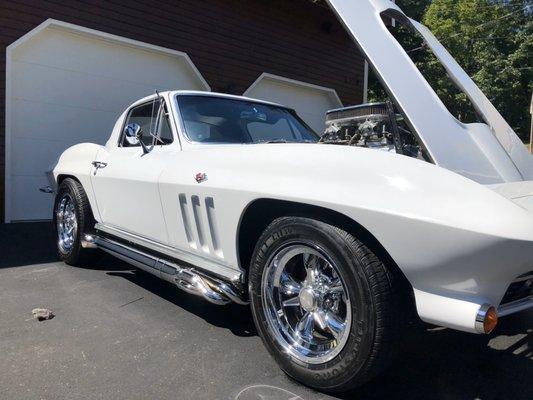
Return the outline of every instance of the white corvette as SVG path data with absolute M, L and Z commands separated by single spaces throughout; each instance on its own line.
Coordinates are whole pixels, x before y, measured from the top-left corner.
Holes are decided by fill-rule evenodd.
M 410 133 L 413 144 L 407 147 L 407 136 L 395 117 L 387 120 L 377 141 L 389 141 L 387 152 L 371 149 L 372 129 L 396 113 L 386 104 L 380 118 L 375 111 L 365 114 L 355 141 L 331 139 L 343 126 L 342 118 L 320 139 L 290 108 L 262 101 L 215 93 L 173 91 L 155 94 L 133 103 L 118 119 L 106 145 L 79 144 L 66 150 L 50 173 L 55 199 L 54 214 L 59 255 L 71 265 L 88 262 L 98 247 L 215 304 L 250 303 L 257 328 L 268 350 L 288 374 L 316 388 L 332 391 L 346 390 L 376 375 L 386 363 L 401 326 L 412 308 L 423 321 L 469 332 L 490 333 L 499 317 L 533 307 L 533 160 L 512 130 L 483 94 L 426 28 L 406 17 L 396 5 L 387 0 L 332 0 L 328 1 L 380 77 Z M 483 121 L 475 124 L 461 124 L 449 112 L 384 25 L 383 12 L 413 27 L 443 64 L 453 81 L 466 92 Z M 360 119 L 362 108 L 333 111 L 337 115 L 355 113 Z

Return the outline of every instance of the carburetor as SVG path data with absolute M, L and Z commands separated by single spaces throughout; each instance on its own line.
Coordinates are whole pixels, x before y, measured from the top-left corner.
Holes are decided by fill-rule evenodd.
M 393 106 L 389 101 L 382 103 L 372 103 L 331 110 L 326 113 L 326 128 L 320 139 L 320 143 L 337 144 L 370 148 L 378 150 L 403 154 L 413 157 L 421 157 L 420 147 L 410 131 L 402 127 L 403 119 L 400 114 L 395 113 Z

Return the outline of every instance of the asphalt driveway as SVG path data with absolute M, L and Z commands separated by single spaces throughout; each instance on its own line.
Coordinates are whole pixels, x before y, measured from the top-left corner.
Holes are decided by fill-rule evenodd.
M 282 373 L 264 349 L 254 327 L 249 309 L 241 306 L 216 307 L 198 298 L 181 292 L 170 285 L 106 256 L 92 268 L 71 268 L 57 261 L 50 223 L 27 224 L 0 225 L 0 399 L 265 399 L 326 399 L 335 398 L 311 390 L 291 380 Z M 387 373 L 363 387 L 339 397 L 346 399 L 530 399 L 533 393 L 533 312 L 525 312 L 503 320 L 492 336 L 479 336 L 418 324 L 412 327 L 402 344 L 401 355 Z M 32 319 L 31 310 L 36 307 L 50 307 L 57 315 L 53 320 L 41 322 Z

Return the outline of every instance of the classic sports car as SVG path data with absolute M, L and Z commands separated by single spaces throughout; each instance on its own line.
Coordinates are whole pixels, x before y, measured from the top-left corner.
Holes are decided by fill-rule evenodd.
M 328 112 L 328 128 L 321 138 L 290 108 L 258 100 L 215 93 L 176 91 L 157 93 L 131 104 L 118 119 L 106 145 L 79 144 L 66 150 L 49 174 L 55 196 L 54 217 L 59 255 L 69 265 L 88 263 L 98 248 L 216 304 L 250 304 L 257 329 L 269 351 L 286 373 L 318 389 L 341 392 L 367 380 L 384 368 L 403 324 L 412 309 L 425 322 L 474 333 L 489 333 L 497 325 L 498 318 L 533 306 L 533 160 L 510 127 L 483 94 L 426 28 L 408 18 L 389 0 L 332 0 L 328 1 L 379 76 L 393 102 Z M 420 34 L 456 84 L 467 94 L 481 119 L 480 123 L 464 124 L 453 117 L 384 24 L 384 14 L 406 24 Z

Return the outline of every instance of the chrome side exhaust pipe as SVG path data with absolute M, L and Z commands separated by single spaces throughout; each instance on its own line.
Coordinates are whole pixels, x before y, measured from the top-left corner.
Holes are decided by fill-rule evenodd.
M 219 305 L 224 305 L 233 302 L 239 304 L 245 305 L 249 303 L 241 293 L 239 289 L 231 283 L 190 267 L 183 267 L 171 262 L 152 255 L 146 252 L 114 240 L 94 235 L 85 235 L 82 245 L 85 248 L 98 248 L 139 268 L 171 283 L 188 293 L 202 297 L 211 303 Z
M 91 234 L 85 234 L 82 240 L 81 239 L 81 244 L 82 248 L 97 248 L 95 236 Z
M 188 293 L 201 296 L 211 303 L 219 305 L 224 305 L 230 303 L 230 299 L 226 297 L 221 293 L 213 289 L 209 283 L 203 278 L 189 269 L 180 269 L 175 275 L 175 284 L 181 289 Z

